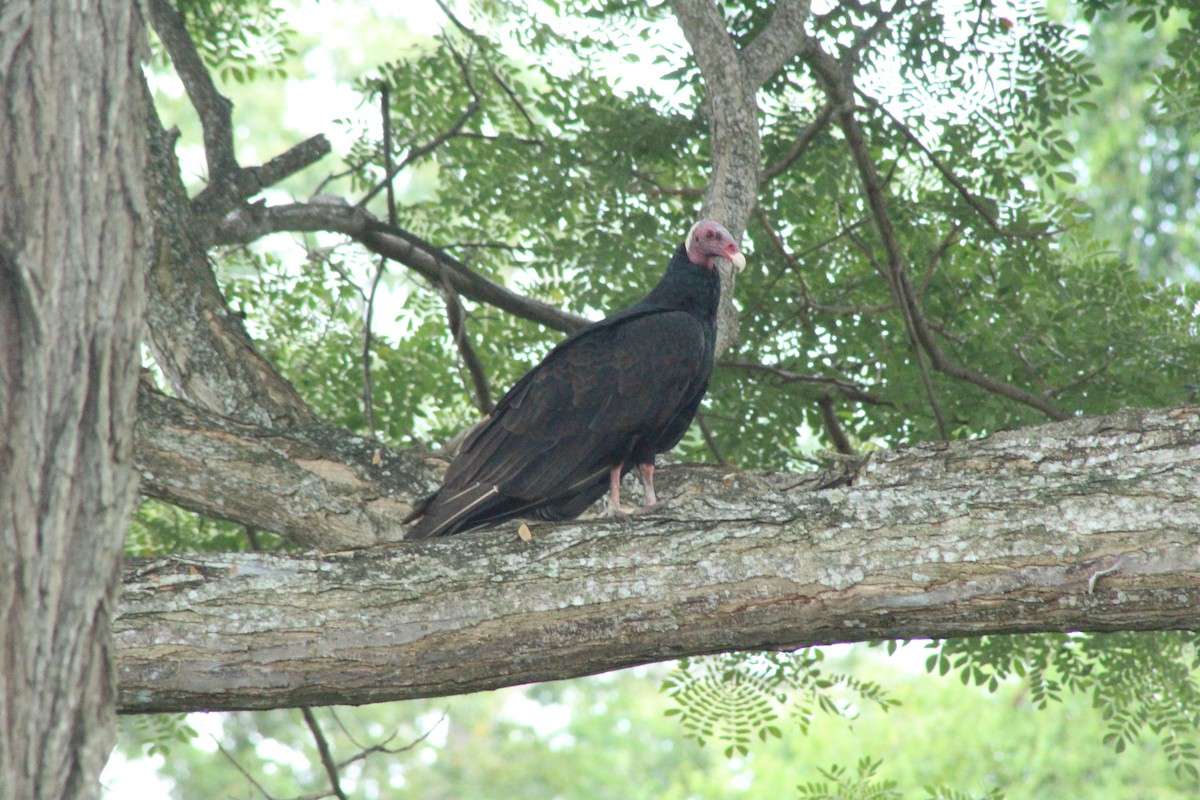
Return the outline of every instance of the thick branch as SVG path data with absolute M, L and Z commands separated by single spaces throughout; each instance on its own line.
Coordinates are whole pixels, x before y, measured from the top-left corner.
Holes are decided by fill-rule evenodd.
M 668 509 L 635 521 L 533 526 L 534 540 L 522 542 L 513 525 L 439 541 L 348 553 L 286 557 L 257 554 L 194 555 L 129 562 L 115 633 L 122 709 L 129 712 L 355 703 L 443 695 L 574 676 L 679 656 L 748 648 L 787 648 L 814 643 L 1049 630 L 1176 629 L 1200 625 L 1200 406 L 1068 421 L 973 440 L 881 453 L 849 475 L 731 475 L 723 468 L 678 467 L 661 470 Z
M 301 545 L 328 550 L 357 547 L 397 540 L 403 535 L 402 522 L 418 499 L 437 487 L 440 462 L 412 452 L 395 452 L 374 441 L 331 428 L 316 426 L 279 431 L 245 425 L 166 396 L 143 384 L 139 391 L 135 462 L 142 479 L 141 493 L 194 511 L 277 533 Z
M 783 0 L 778 3 L 768 26 L 746 46 L 743 54 L 748 80 L 756 87 L 762 86 L 797 56 L 799 47 L 806 37 L 804 26 L 809 17 L 811 4 L 810 0 Z
M 149 169 L 157 233 L 156 248 L 145 278 L 149 299 L 146 312 L 149 345 L 155 361 L 176 394 L 217 413 L 260 425 L 288 426 L 316 421 L 297 391 L 256 350 L 240 317 L 227 306 L 205 252 L 205 229 L 197 223 L 184 187 L 170 135 L 164 130 L 147 96 L 147 123 L 150 148 Z
M 279 206 L 252 205 L 239 208 L 227 216 L 215 233 L 215 243 L 243 243 L 253 241 L 270 233 L 284 231 L 305 232 L 326 231 L 342 233 L 356 240 L 372 251 L 403 264 L 417 272 L 436 285 L 446 281 L 461 295 L 564 332 L 573 332 L 587 325 L 587 319 L 540 301 L 520 295 L 484 277 L 441 249 L 408 232 L 382 222 L 365 209 L 334 203 L 298 203 Z

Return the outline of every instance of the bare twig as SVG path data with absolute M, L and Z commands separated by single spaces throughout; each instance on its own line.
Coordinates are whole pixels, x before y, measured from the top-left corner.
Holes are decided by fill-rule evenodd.
M 635 179 L 650 186 L 645 192 L 649 196 L 674 196 L 695 198 L 703 195 L 705 190 L 692 187 L 665 187 L 651 175 L 634 167 L 631 171 Z
M 782 237 L 775 229 L 761 207 L 757 207 L 754 212 L 755 219 L 768 235 L 777 251 L 794 274 L 799 282 L 804 309 L 836 315 L 857 315 L 882 313 L 895 307 L 895 303 L 855 306 L 829 305 L 817 302 L 812 299 L 812 294 L 804 278 L 804 273 L 800 262 L 808 256 L 853 233 L 855 229 L 868 221 L 869 217 L 862 217 L 845 225 L 836 233 L 794 254 L 789 251 Z M 784 276 L 785 272 L 780 272 L 759 293 L 760 298 L 767 298 L 774 287 Z M 761 309 L 764 300 L 760 300 L 747 309 L 747 314 L 752 314 Z
M 996 234 L 1008 238 L 1033 239 L 1053 235 L 1061 230 L 1027 231 L 1013 230 L 1003 227 L 986 206 L 954 173 L 931 149 L 926 146 L 912 130 L 881 103 L 855 86 L 853 92 L 870 107 L 879 111 L 890 120 L 901 134 L 921 151 L 932 165 L 966 202 L 987 224 Z
M 856 452 L 838 418 L 832 396 L 825 393 L 817 402 L 826 431 L 838 452 L 847 455 L 856 455 Z
M 333 795 L 340 800 L 350 800 L 341 786 L 338 764 L 334 760 L 328 741 L 322 729 L 311 708 L 305 706 L 300 709 L 301 713 L 308 728 L 314 739 L 322 764 L 325 769 Z
M 358 203 L 358 207 L 364 207 L 386 186 L 390 186 L 395 177 L 410 164 L 431 153 L 451 138 L 459 135 L 465 125 L 481 108 L 480 96 L 471 79 L 468 66 L 465 60 L 446 38 L 443 42 L 459 67 L 464 83 L 471 95 L 471 101 L 451 126 L 439 133 L 426 143 L 421 145 L 410 147 L 403 160 L 392 169 L 387 170 L 384 179 L 373 187 Z
M 524 118 L 530 130 L 536 134 L 537 127 L 534 121 L 509 84 L 501 78 L 485 55 L 484 62 L 492 79 L 501 89 L 512 104 Z M 479 46 L 481 53 L 487 54 L 487 42 L 483 37 L 461 21 L 442 0 L 435 0 L 436 4 L 453 24 L 462 32 Z M 541 144 L 540 140 L 534 140 L 530 143 Z
M 373 404 L 372 357 L 371 353 L 373 334 L 373 315 L 378 287 L 385 272 L 387 261 L 386 257 L 381 257 L 367 299 L 364 318 L 362 359 L 363 377 L 363 402 L 364 416 L 369 432 L 373 437 L 378 429 Z
M 445 279 L 464 297 L 494 306 L 522 318 L 534 321 L 556 330 L 572 333 L 588 324 L 589 320 L 538 300 L 520 295 L 477 273 L 445 251 L 400 228 L 381 221 L 368 211 L 357 207 L 330 203 L 297 203 L 279 206 L 245 205 L 227 216 L 214 232 L 216 243 L 243 243 L 255 240 L 271 232 L 292 231 L 327 231 L 344 233 L 372 251 L 405 265 L 438 286 Z
M 449 282 L 445 281 L 441 284 L 442 292 L 445 302 L 449 327 L 456 346 L 467 370 L 470 385 L 473 389 L 473 397 L 476 408 L 485 416 L 489 415 L 494 409 L 485 369 L 466 331 L 464 310 L 460 297 Z
M 387 81 L 380 81 L 381 117 L 383 137 L 383 151 L 385 170 L 389 176 L 393 176 L 392 133 L 390 110 L 390 87 Z M 387 197 L 387 217 L 389 224 L 396 225 L 397 221 L 394 184 L 394 179 L 390 178 L 386 181 Z
M 382 742 L 378 744 L 362 748 L 359 753 L 339 763 L 338 766 L 343 768 L 348 765 L 357 761 L 362 760 L 372 754 L 379 752 L 393 755 L 410 751 L 428 739 L 433 732 L 447 718 L 447 712 L 443 711 L 440 717 L 425 732 L 415 739 L 400 747 L 391 748 L 386 745 L 399 734 L 396 730 Z
M 254 777 L 251 773 L 240 764 L 237 760 L 214 736 L 213 739 L 219 751 L 251 784 L 267 800 L 278 800 L 269 793 Z M 319 800 L 330 795 L 325 792 L 298 796 L 289 800 Z
M 787 153 L 775 163 L 767 166 L 764 170 L 761 179 L 762 183 L 768 182 L 784 172 L 805 153 L 819 134 L 826 129 L 833 116 L 834 110 L 832 104 L 826 103 L 817 115 L 803 130 Z
M 1064 419 L 1069 416 L 1045 398 L 977 371 L 960 366 L 947 358 L 932 333 L 909 282 L 899 241 L 894 228 L 881 182 L 870 155 L 861 126 L 855 115 L 853 101 L 855 91 L 851 80 L 833 57 L 815 44 L 806 51 L 806 59 L 837 110 L 839 122 L 859 172 L 861 182 L 888 260 L 888 268 L 897 302 L 901 305 L 910 337 L 927 353 L 934 368 L 952 377 L 972 383 L 990 392 L 1036 408 L 1054 419 Z
M 384 255 L 380 260 L 367 298 L 364 319 L 362 359 L 363 375 L 363 400 L 364 416 L 371 435 L 375 434 L 377 427 L 373 404 L 373 386 L 371 366 L 371 350 L 373 334 L 373 315 L 378 287 L 386 269 L 387 259 Z M 390 88 L 386 81 L 380 81 L 381 115 L 385 169 L 388 174 L 392 174 L 392 135 L 390 113 Z M 394 226 L 397 222 L 394 184 L 393 180 L 386 181 L 388 222 Z
M 803 375 L 781 367 L 733 360 L 722 360 L 721 366 L 739 369 L 745 371 L 770 374 L 786 383 L 813 384 L 831 387 L 847 399 L 875 405 L 893 405 L 887 401 L 852 382 L 841 378 L 822 376 Z
M 705 443 L 718 465 L 724 466 L 728 463 L 717 445 L 704 413 L 698 412 L 695 417 L 700 430 L 704 439 Z
M 929 283 L 937 266 L 957 240 L 960 229 L 957 223 L 953 223 L 949 231 L 930 258 L 917 290 L 917 299 L 923 298 L 928 288 Z

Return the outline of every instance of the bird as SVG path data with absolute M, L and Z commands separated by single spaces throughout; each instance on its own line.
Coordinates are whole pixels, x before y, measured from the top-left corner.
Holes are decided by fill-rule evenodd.
M 714 219 L 696 221 L 674 253 L 660 282 L 640 302 L 591 324 L 559 343 L 503 396 L 491 414 L 470 433 L 448 469 L 443 485 L 411 514 L 409 520 L 421 517 L 405 535 L 406 540 L 445 536 L 517 517 L 555 521 L 575 518 L 608 492 L 611 513 L 622 515 L 635 511 L 620 504 L 621 476 L 636 468 L 643 482 L 645 507 L 658 503 L 653 484 L 655 456 L 674 447 L 684 436 L 707 390 L 713 366 L 720 284 L 717 262 L 725 258 L 739 271 L 745 267 L 745 256 L 729 231 Z

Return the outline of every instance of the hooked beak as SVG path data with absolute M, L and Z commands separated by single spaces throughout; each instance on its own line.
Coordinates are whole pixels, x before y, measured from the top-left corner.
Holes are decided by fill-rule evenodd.
M 728 257 L 730 261 L 739 273 L 746 267 L 746 260 L 744 254 L 739 250 L 738 250 Z

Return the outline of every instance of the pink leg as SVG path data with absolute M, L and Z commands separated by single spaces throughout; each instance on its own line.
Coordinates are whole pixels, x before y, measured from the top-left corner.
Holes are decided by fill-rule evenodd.
M 620 502 L 620 489 L 622 465 L 619 464 L 610 471 L 610 491 L 609 495 L 610 503 L 610 513 L 615 515 L 623 512 Z
M 654 463 L 644 463 L 639 465 L 639 469 L 644 487 L 644 506 L 653 506 L 658 502 L 656 496 L 653 483 L 654 469 Z

